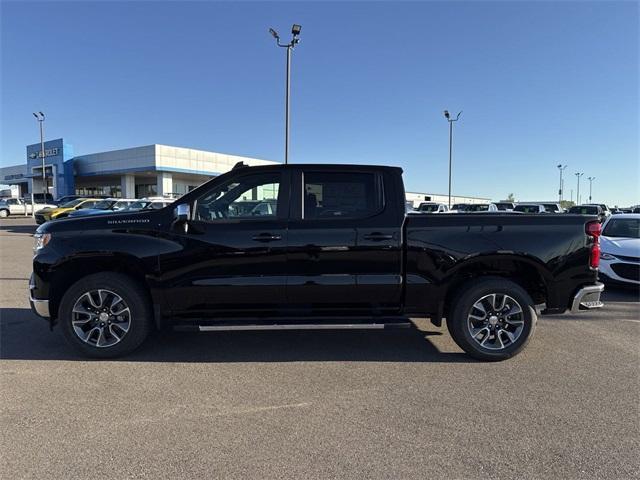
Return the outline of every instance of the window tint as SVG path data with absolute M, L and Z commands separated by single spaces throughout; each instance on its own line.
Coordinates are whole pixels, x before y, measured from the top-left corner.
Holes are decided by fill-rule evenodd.
M 608 222 L 602 234 L 604 236 L 613 237 L 636 238 L 640 238 L 640 219 L 615 219 Z
M 439 205 L 437 204 L 421 204 L 418 210 L 422 212 L 437 212 L 438 210 Z
M 488 211 L 489 209 L 489 205 L 483 204 L 472 204 L 474 205 L 469 205 L 465 210 L 465 211 L 474 212 Z
M 203 221 L 216 221 L 228 219 L 252 219 L 275 218 L 277 214 L 277 203 L 281 173 L 261 173 L 236 177 L 222 184 L 207 192 L 197 200 L 196 205 L 195 219 Z
M 598 207 L 594 206 L 573 206 L 569 211 L 569 213 L 577 214 L 590 215 L 596 215 L 600 213 Z
M 514 208 L 514 212 L 515 211 L 526 213 L 539 213 L 539 207 L 536 205 L 518 205 Z
M 376 174 L 370 173 L 337 173 L 309 172 L 304 175 L 304 219 L 337 218 L 359 218 L 371 215 L 379 211 L 382 207 L 381 196 Z

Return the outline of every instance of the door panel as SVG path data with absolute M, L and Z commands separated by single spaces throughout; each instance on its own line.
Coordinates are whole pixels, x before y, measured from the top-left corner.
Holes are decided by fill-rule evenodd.
M 288 197 L 288 173 L 267 174 L 253 173 L 232 178 L 223 185 L 214 186 L 193 204 L 193 217 L 186 232 L 174 232 L 182 247 L 180 251 L 161 257 L 161 267 L 173 314 L 178 317 L 209 317 L 236 315 L 269 315 L 284 307 L 287 266 L 287 233 Z
M 365 315 L 371 313 L 391 313 L 399 309 L 401 294 L 401 249 L 400 226 L 389 228 L 397 222 L 390 208 L 384 205 L 382 175 L 354 170 L 353 172 L 324 172 L 302 171 L 296 173 L 292 191 L 294 198 L 303 198 L 303 204 L 298 218 L 292 218 L 289 225 L 287 300 L 291 308 L 308 313 Z

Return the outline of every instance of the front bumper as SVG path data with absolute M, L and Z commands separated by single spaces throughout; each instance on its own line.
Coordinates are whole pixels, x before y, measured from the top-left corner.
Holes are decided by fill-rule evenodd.
M 33 292 L 35 288 L 32 277 L 29 283 L 29 294 L 31 310 L 37 315 L 48 320 L 50 316 L 49 307 L 49 299 L 38 299 L 34 298 Z
M 571 312 L 576 312 L 600 308 L 604 305 L 600 298 L 601 293 L 604 289 L 604 283 L 598 283 L 580 288 L 573 298 L 571 309 Z

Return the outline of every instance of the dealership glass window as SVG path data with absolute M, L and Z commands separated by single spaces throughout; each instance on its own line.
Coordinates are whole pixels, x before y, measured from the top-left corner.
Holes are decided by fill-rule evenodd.
M 309 172 L 304 174 L 304 219 L 352 218 L 362 218 L 376 213 L 382 209 L 382 202 L 378 176 L 371 173 L 361 173 L 351 172 L 347 173 L 331 172 Z
M 135 189 L 136 194 L 136 198 L 144 198 L 146 197 L 157 196 L 157 183 L 151 184 L 136 184 Z
M 76 195 L 80 195 L 88 197 L 98 195 L 105 196 L 103 195 L 109 196 L 115 198 L 121 197 L 121 189 L 120 185 L 107 185 L 105 186 L 88 186 L 76 187 L 75 192 Z
M 234 178 L 220 185 L 216 186 L 197 199 L 196 206 L 195 219 L 203 221 L 223 221 L 227 219 L 254 219 L 275 218 L 277 214 L 277 207 L 280 179 L 281 173 L 261 173 L 259 174 L 252 174 Z

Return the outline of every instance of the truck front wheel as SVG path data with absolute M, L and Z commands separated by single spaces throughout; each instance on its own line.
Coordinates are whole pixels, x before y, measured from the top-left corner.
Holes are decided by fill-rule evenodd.
M 532 299 L 524 289 L 517 284 L 506 279 L 490 278 L 476 280 L 466 284 L 450 306 L 447 327 L 454 341 L 468 354 L 474 358 L 486 361 L 495 361 L 502 360 L 515 356 L 524 348 L 534 333 L 537 317 Z
M 149 334 L 151 327 L 151 306 L 145 291 L 132 279 L 126 276 L 109 272 L 104 272 L 91 275 L 83 278 L 71 286 L 64 295 L 60 304 L 58 319 L 66 340 L 75 348 L 85 355 L 97 358 L 109 358 L 128 354 L 137 348 Z

